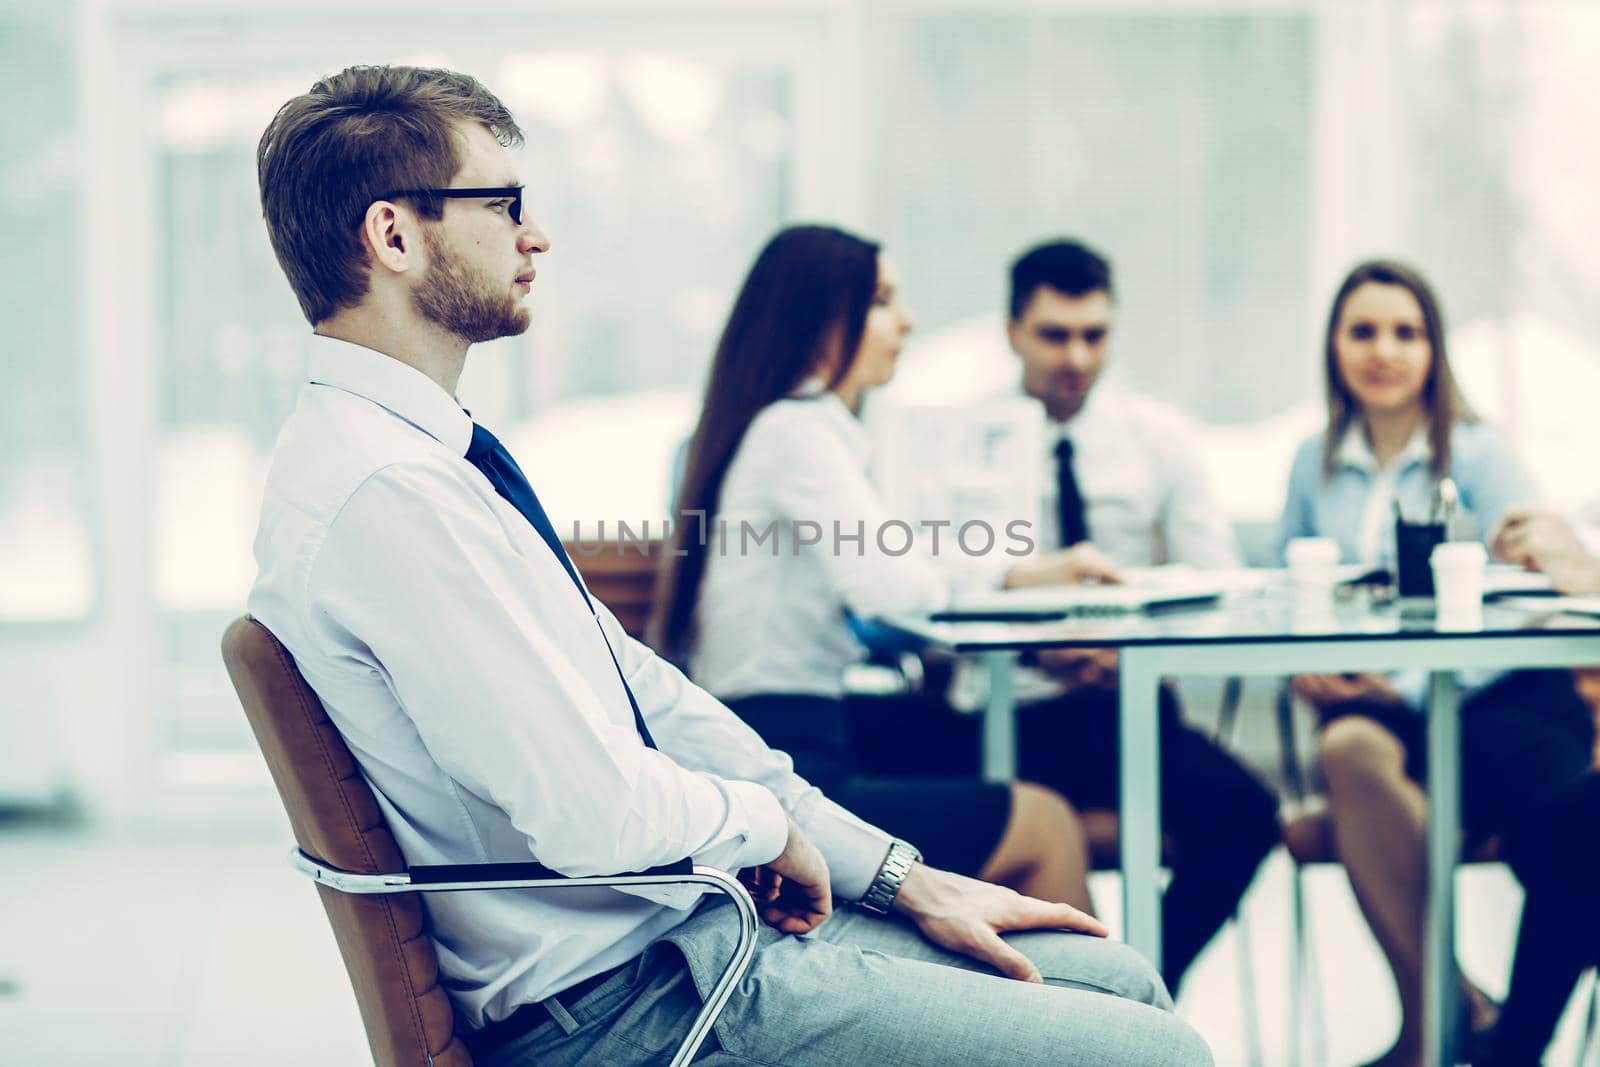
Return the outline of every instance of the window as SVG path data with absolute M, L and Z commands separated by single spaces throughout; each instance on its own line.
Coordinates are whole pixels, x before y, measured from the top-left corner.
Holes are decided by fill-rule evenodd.
M 81 322 L 107 280 L 108 250 L 85 249 L 81 230 L 83 190 L 75 145 L 76 77 L 70 6 L 12 5 L 0 12 L 0 84 L 8 115 L 0 130 L 0 224 L 6 236 L 0 247 L 0 303 L 4 306 L 6 388 L 0 391 L 0 626 L 87 618 L 95 606 L 97 582 L 88 481 Z

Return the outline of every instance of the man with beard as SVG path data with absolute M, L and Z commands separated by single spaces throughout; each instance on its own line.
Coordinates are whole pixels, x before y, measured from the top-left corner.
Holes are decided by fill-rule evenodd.
M 1036 557 L 1010 567 L 1003 580 L 1011 587 L 1062 582 L 1066 558 L 1091 559 L 1104 569 L 1178 563 L 1204 568 L 1238 566 L 1238 556 L 1226 515 L 1209 491 L 1195 454 L 1193 426 L 1178 411 L 1113 381 L 1103 381 L 1115 311 L 1111 265 L 1080 241 L 1058 240 L 1026 250 L 1012 266 L 1008 337 L 1021 365 L 1021 392 L 1041 404 L 1046 416 Z M 1194 958 L 1231 914 L 1260 863 L 1279 839 L 1276 798 L 1261 782 L 1215 742 L 1183 722 L 1174 689 L 1161 692 L 1161 807 L 1172 875 L 1163 906 L 1164 977 L 1174 990 Z M 1116 653 L 1102 649 L 1061 649 L 1038 653 L 1036 667 L 1018 677 L 1018 776 L 1054 787 L 1081 810 L 1115 809 L 1119 803 Z M 969 703 L 983 673 L 969 670 L 958 681 Z
M 572 877 L 642 870 L 683 860 L 747 872 L 766 923 L 749 977 L 724 1009 L 701 1063 L 1204 1065 L 1211 1059 L 1197 1035 L 1174 1018 L 1158 976 L 1081 912 L 923 866 L 916 852 L 828 801 L 725 708 L 625 634 L 604 606 L 591 600 L 514 458 L 454 398 L 470 344 L 525 331 L 533 259 L 550 245 L 528 216 L 508 152 L 522 135 L 502 103 L 469 76 L 405 67 L 355 67 L 323 80 L 279 110 L 257 149 L 261 199 L 274 250 L 318 338 L 308 382 L 280 436 L 264 498 L 250 611 L 285 644 L 355 755 L 411 865 L 530 860 Z M 730 904 L 704 904 L 682 889 L 628 893 L 606 890 L 440 894 L 427 901 L 431 932 L 468 1049 L 479 1065 L 660 1063 L 686 1030 L 730 949 Z M 835 899 L 863 906 L 833 915 Z

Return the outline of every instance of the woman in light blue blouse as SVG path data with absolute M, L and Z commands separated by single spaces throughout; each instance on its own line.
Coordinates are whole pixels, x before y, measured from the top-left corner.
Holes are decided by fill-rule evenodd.
M 1509 506 L 1532 495 L 1530 482 L 1505 438 L 1474 416 L 1451 375 L 1439 305 L 1425 280 L 1402 264 L 1378 261 L 1355 267 L 1337 292 L 1329 318 L 1324 351 L 1329 420 L 1324 432 L 1304 443 L 1294 461 L 1281 527 L 1280 548 L 1296 537 L 1329 536 L 1340 544 L 1343 562 L 1393 566 L 1395 503 L 1410 517 L 1424 517 L 1439 479 L 1450 476 L 1481 539 L 1490 535 Z M 1425 726 L 1421 710 L 1422 675 L 1297 676 L 1293 688 L 1320 711 L 1319 761 L 1327 786 L 1334 835 L 1360 904 L 1396 976 L 1403 1023 L 1395 1046 L 1373 1064 L 1383 1067 L 1421 1067 L 1422 933 L 1425 883 Z M 1462 716 L 1462 822 L 1469 843 L 1517 835 L 1561 787 L 1584 773 L 1593 741 L 1593 725 L 1568 671 L 1517 671 L 1473 684 L 1465 677 Z M 1480 991 L 1463 982 L 1469 1025 L 1477 1032 L 1492 1026 L 1495 1007 Z

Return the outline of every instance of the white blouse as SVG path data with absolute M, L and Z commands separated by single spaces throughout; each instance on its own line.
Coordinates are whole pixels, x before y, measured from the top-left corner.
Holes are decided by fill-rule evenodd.
M 722 699 L 777 693 L 841 697 L 843 670 L 865 653 L 847 624 L 847 611 L 861 618 L 938 610 L 950 600 L 948 576 L 936 561 L 928 530 L 908 518 L 893 515 L 868 477 L 869 443 L 858 420 L 839 398 L 813 380 L 794 396 L 769 405 L 751 423 L 724 478 L 718 513 L 707 525 L 707 562 L 698 602 L 697 629 L 689 666 L 691 679 Z

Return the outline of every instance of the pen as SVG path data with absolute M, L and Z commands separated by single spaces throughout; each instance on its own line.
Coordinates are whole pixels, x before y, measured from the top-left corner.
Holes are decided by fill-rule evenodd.
M 1444 514 L 1442 520 L 1448 529 L 1459 507 L 1459 492 L 1455 482 L 1449 477 L 1444 477 L 1440 483 L 1440 489 Z

